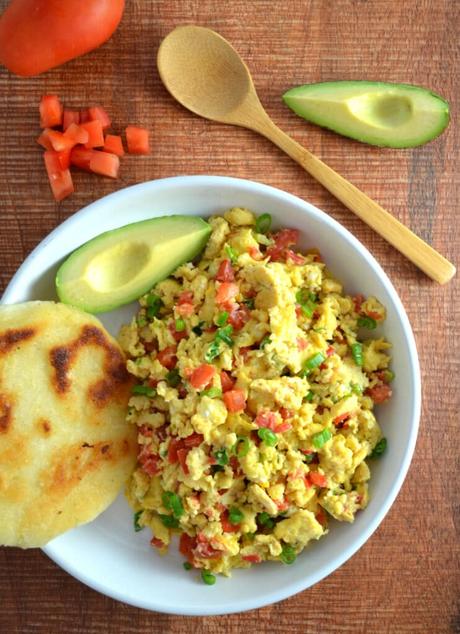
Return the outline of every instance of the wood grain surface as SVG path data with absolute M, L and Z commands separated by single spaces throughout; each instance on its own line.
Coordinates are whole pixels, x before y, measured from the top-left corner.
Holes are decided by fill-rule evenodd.
M 258 180 L 293 193 L 324 209 L 351 231 L 371 250 L 389 275 L 406 307 L 417 341 L 423 380 L 423 410 L 415 456 L 400 495 L 376 533 L 349 562 L 317 585 L 281 603 L 247 613 L 218 617 L 190 618 L 151 613 L 111 600 L 77 582 L 37 550 L 0 549 L 0 633 L 128 634 L 154 632 L 202 632 L 403 633 L 460 632 L 459 523 L 459 349 L 456 325 L 460 320 L 458 277 L 443 288 L 432 282 L 328 194 L 299 167 L 266 140 L 244 130 L 205 121 L 180 108 L 165 91 L 156 72 L 155 58 L 160 39 L 178 24 L 193 23 L 210 26 L 229 38 L 250 66 L 263 104 L 280 127 L 376 200 L 458 266 L 460 178 L 459 173 L 459 0 L 225 0 L 127 0 L 126 12 L 115 36 L 99 50 L 35 78 L 16 78 L 0 68 L 0 292 L 26 256 L 56 226 L 86 204 L 117 189 L 146 180 L 180 174 L 222 174 Z M 405 151 L 374 148 L 350 141 L 303 122 L 281 104 L 280 95 L 292 85 L 323 80 L 362 78 L 420 84 L 442 94 L 451 104 L 452 124 L 440 138 L 423 147 Z M 122 162 L 121 179 L 115 182 L 83 173 L 75 174 L 76 193 L 59 205 L 52 202 L 40 150 L 34 140 L 38 133 L 37 101 L 43 93 L 58 93 L 68 106 L 105 105 L 119 130 L 129 123 L 151 128 L 153 152 L 150 157 L 128 157 Z

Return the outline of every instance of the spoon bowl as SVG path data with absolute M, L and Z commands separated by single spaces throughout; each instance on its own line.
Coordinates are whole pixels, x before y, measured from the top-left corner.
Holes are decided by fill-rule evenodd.
M 455 273 L 455 267 L 441 255 L 356 187 L 291 138 L 276 126 L 265 111 L 258 97 L 248 68 L 235 49 L 221 36 L 212 30 L 201 26 L 188 25 L 176 28 L 163 40 L 158 51 L 157 64 L 161 79 L 172 96 L 184 106 L 196 114 L 215 121 L 242 126 L 253 130 L 265 136 L 297 162 L 339 200 L 430 277 L 441 284 L 450 280 Z
M 239 124 L 238 116 L 239 108 L 251 93 L 256 98 L 255 89 L 248 68 L 235 50 L 222 36 L 208 28 L 195 26 L 183 26 L 175 29 L 160 45 L 157 61 L 160 76 L 165 86 L 172 96 L 188 109 L 198 115 L 218 122 Z

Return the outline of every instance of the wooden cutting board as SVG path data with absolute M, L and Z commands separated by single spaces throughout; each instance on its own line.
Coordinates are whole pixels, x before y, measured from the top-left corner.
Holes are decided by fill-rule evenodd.
M 432 283 L 273 146 L 248 131 L 204 121 L 179 107 L 164 90 L 156 71 L 155 58 L 160 39 L 178 24 L 195 23 L 212 27 L 230 40 L 250 66 L 261 99 L 276 123 L 372 197 L 455 263 L 460 247 L 460 236 L 457 212 L 460 198 L 458 118 L 460 1 L 456 0 L 227 0 L 128 0 L 124 18 L 115 36 L 99 50 L 36 78 L 20 79 L 0 70 L 0 292 L 25 257 L 53 228 L 89 202 L 115 190 L 145 180 L 180 174 L 223 174 L 261 181 L 296 194 L 325 210 L 355 234 L 370 249 L 390 276 L 406 307 L 416 337 L 422 370 L 424 399 L 419 438 L 412 465 L 398 499 L 373 537 L 348 563 L 314 587 L 279 604 L 244 614 L 207 618 L 188 618 L 149 613 L 101 596 L 63 572 L 40 552 L 0 548 L 0 633 L 88 634 L 172 632 L 180 634 L 245 632 L 270 633 L 406 633 L 459 632 L 458 599 L 460 595 L 458 521 L 459 373 L 459 350 L 456 326 L 460 322 L 459 285 L 457 278 L 444 288 Z M 336 79 L 370 79 L 420 84 L 439 92 L 452 104 L 452 123 L 440 138 L 423 147 L 404 151 L 373 148 L 350 141 L 301 121 L 281 103 L 281 93 L 299 83 Z M 52 200 L 38 145 L 38 101 L 44 93 L 58 93 L 70 108 L 103 103 L 119 130 L 129 123 L 146 126 L 151 130 L 153 151 L 150 157 L 128 157 L 122 162 L 121 179 L 115 182 L 83 173 L 75 175 L 76 193 L 59 205 Z

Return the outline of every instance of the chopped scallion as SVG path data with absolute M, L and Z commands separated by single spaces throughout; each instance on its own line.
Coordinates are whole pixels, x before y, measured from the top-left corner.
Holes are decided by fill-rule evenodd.
M 175 328 L 176 332 L 181 332 L 185 330 L 186 326 L 185 322 L 182 318 L 178 318 L 175 322 Z
M 263 441 L 266 446 L 273 447 L 277 445 L 278 439 L 276 433 L 271 430 L 267 428 L 260 428 L 257 433 L 259 438 Z
M 228 518 L 229 522 L 234 525 L 240 524 L 244 517 L 242 511 L 235 507 L 233 507 L 229 509 Z
M 256 232 L 262 234 L 268 233 L 271 227 L 272 219 L 271 214 L 265 213 L 257 217 L 255 227 Z
M 280 558 L 282 562 L 289 565 L 293 563 L 296 559 L 296 554 L 295 550 L 292 546 L 288 544 L 284 544 L 282 548 L 282 552 L 281 553 Z
M 221 340 L 228 345 L 231 346 L 233 345 L 233 340 L 230 335 L 233 333 L 233 327 L 230 323 L 228 325 L 218 329 L 218 330 L 215 337 L 217 341 L 219 339 Z
M 325 361 L 325 357 L 322 353 L 318 352 L 308 358 L 304 364 L 303 370 L 301 371 L 300 376 L 308 376 L 312 371 L 314 369 L 321 365 Z
M 203 581 L 206 585 L 213 585 L 216 583 L 216 579 L 215 575 L 214 575 L 208 571 L 202 569 L 201 573 L 201 577 Z
M 141 531 L 144 527 L 139 524 L 139 519 L 143 512 L 142 510 L 135 512 L 133 519 L 134 528 L 135 532 L 137 532 Z
M 238 254 L 234 248 L 227 244 L 225 247 L 225 250 L 233 265 L 237 264 L 238 260 Z
M 242 301 L 250 310 L 253 310 L 255 307 L 255 302 L 254 298 L 248 298 Z
M 387 447 L 387 440 L 384 436 L 383 438 L 379 440 L 369 457 L 372 458 L 381 457 L 385 451 Z
M 147 385 L 135 385 L 132 389 L 132 393 L 136 395 L 143 395 L 147 396 L 151 398 L 155 396 L 156 395 L 156 391 L 154 388 Z
M 214 398 L 221 397 L 222 395 L 222 390 L 218 388 L 214 387 L 211 387 L 200 392 L 201 397 L 202 396 L 207 396 L 210 398 Z
M 232 452 L 239 458 L 243 458 L 248 454 L 251 444 L 249 438 L 245 436 L 238 436 L 236 442 L 232 448 Z
M 229 315 L 228 311 L 223 311 L 218 314 L 218 315 L 215 322 L 216 324 L 217 325 L 221 327 L 225 325 L 228 319 Z
M 269 336 L 265 336 L 260 343 L 260 349 L 264 349 L 265 347 L 266 346 L 271 343 L 271 339 Z
M 367 316 L 362 316 L 358 318 L 357 323 L 359 327 L 361 327 L 365 328 L 369 330 L 373 330 L 377 328 L 377 324 L 376 320 L 371 317 Z
M 309 390 L 309 391 L 305 397 L 304 396 L 304 400 L 311 403 L 313 400 L 314 396 L 314 392 L 311 390 Z
M 356 365 L 361 366 L 363 365 L 363 351 L 362 344 L 357 342 L 351 345 L 351 350 L 353 358 L 356 364 Z
M 184 569 L 188 571 L 192 569 L 194 567 L 188 562 L 184 562 L 183 565 Z
M 179 523 L 177 518 L 176 518 L 172 515 L 158 514 L 159 517 L 165 527 L 170 528 L 177 528 L 179 527 Z
M 181 381 L 181 378 L 178 370 L 176 368 L 172 370 L 171 370 L 166 374 L 165 378 L 167 382 L 170 387 L 177 387 Z
M 213 341 L 208 348 L 204 356 L 206 361 L 210 362 L 219 356 L 221 351 L 220 349 L 220 345 L 218 341 Z
M 325 429 L 313 436 L 312 439 L 313 445 L 318 449 L 320 449 L 326 442 L 330 440 L 332 436 L 331 432 L 327 429 Z
M 228 455 L 226 449 L 222 448 L 224 449 L 217 450 L 214 454 L 214 456 L 218 464 L 218 465 L 223 466 L 227 465 L 229 461 Z
M 180 497 L 176 494 L 170 491 L 165 491 L 162 495 L 162 501 L 165 508 L 173 512 L 174 517 L 178 518 L 182 516 L 184 512 L 184 509 Z

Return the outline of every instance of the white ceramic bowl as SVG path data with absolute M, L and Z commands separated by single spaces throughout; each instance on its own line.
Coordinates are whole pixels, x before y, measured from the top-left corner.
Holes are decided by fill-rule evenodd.
M 72 530 L 49 543 L 43 551 L 72 575 L 98 591 L 129 604 L 163 612 L 188 615 L 212 615 L 248 610 L 278 601 L 307 588 L 335 570 L 357 551 L 377 528 L 392 504 L 404 480 L 415 447 L 420 409 L 420 381 L 418 359 L 412 331 L 404 309 L 389 279 L 364 246 L 337 222 L 310 204 L 282 191 L 255 182 L 216 176 L 191 176 L 164 179 L 141 184 L 116 192 L 84 208 L 53 231 L 28 257 L 11 281 L 2 299 L 3 303 L 15 303 L 33 299 L 55 299 L 54 276 L 59 263 L 75 248 L 103 231 L 153 216 L 178 213 L 205 216 L 236 206 L 248 207 L 258 213 L 269 212 L 277 225 L 299 228 L 302 234 L 302 247 L 317 246 L 328 266 L 345 285 L 346 292 L 353 294 L 360 292 L 377 296 L 387 308 L 388 317 L 381 331 L 393 343 L 394 395 L 390 402 L 377 408 L 377 415 L 388 441 L 388 449 L 384 456 L 372 464 L 371 499 L 366 511 L 358 513 L 354 524 L 332 523 L 328 536 L 309 546 L 291 566 L 271 562 L 245 570 L 236 570 L 231 579 L 221 578 L 211 587 L 204 585 L 195 572 L 185 572 L 182 566 L 183 559 L 174 545 L 167 556 L 161 557 L 149 545 L 149 530 L 133 533 L 131 512 L 121 493 L 115 503 L 92 523 Z M 131 317 L 135 308 L 131 305 L 101 316 L 107 328 L 116 335 L 120 325 Z

